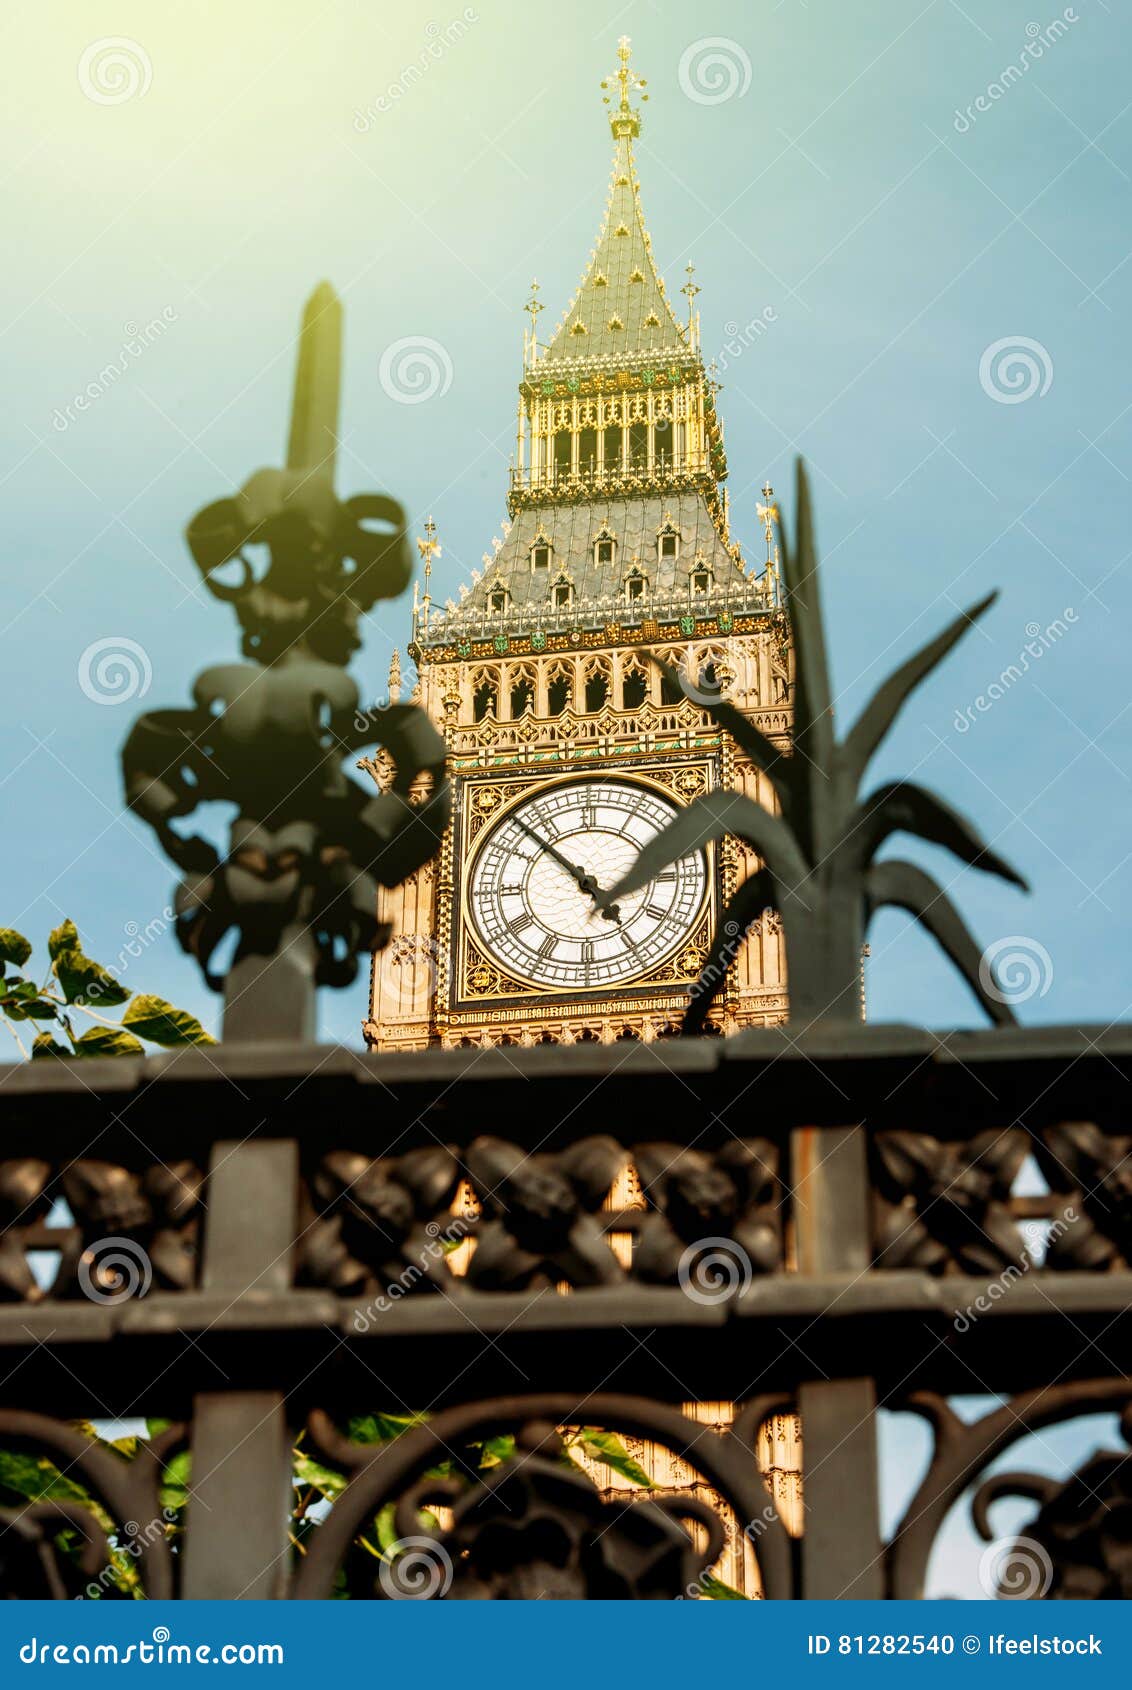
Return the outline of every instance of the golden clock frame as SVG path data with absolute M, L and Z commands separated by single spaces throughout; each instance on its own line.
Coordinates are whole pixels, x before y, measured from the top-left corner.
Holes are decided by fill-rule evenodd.
M 665 757 L 654 752 L 581 766 L 531 769 L 469 770 L 458 777 L 454 823 L 446 834 L 437 885 L 437 972 L 435 998 L 436 1034 L 447 1041 L 492 1031 L 550 1033 L 553 1024 L 577 1023 L 586 1028 L 616 1017 L 650 1015 L 678 1019 L 687 1005 L 687 987 L 694 983 L 707 952 L 718 909 L 734 888 L 738 866 L 728 841 L 704 847 L 707 864 L 705 894 L 691 934 L 665 960 L 632 984 L 583 994 L 574 989 L 557 991 L 516 979 L 484 953 L 471 916 L 470 871 L 480 837 L 518 803 L 540 792 L 580 780 L 619 779 L 638 783 L 681 805 L 728 782 L 730 757 L 721 738 L 700 753 Z

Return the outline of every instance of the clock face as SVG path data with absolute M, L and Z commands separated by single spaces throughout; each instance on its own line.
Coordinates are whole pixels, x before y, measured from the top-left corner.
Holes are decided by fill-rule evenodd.
M 483 945 L 500 965 L 528 982 L 554 990 L 598 989 L 638 979 L 665 959 L 690 935 L 704 899 L 708 875 L 703 852 L 694 852 L 660 873 L 649 885 L 609 906 L 600 897 L 628 871 L 642 847 L 671 821 L 678 807 L 646 786 L 613 779 L 579 780 L 543 791 L 523 800 L 493 828 L 474 858 L 469 887 L 471 911 Z

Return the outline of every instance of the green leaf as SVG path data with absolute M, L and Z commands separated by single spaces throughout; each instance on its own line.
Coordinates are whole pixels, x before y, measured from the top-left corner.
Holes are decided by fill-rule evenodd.
M 127 1026 L 140 1037 L 162 1046 L 171 1047 L 198 1044 L 215 1044 L 215 1040 L 207 1034 L 197 1019 L 187 1012 L 176 1008 L 160 997 L 150 994 L 142 994 L 135 997 L 122 1018 L 122 1025 Z
M 108 1535 L 117 1529 L 108 1513 L 83 1485 L 64 1474 L 48 1459 L 30 1452 L 0 1449 L 0 1490 L 6 1489 L 30 1501 L 53 1500 L 76 1502 L 90 1509 Z
M 401 1541 L 396 1528 L 395 1519 L 397 1505 L 396 1501 L 390 1501 L 383 1505 L 373 1522 L 377 1542 L 385 1558 L 389 1558 L 390 1554 Z M 439 1520 L 433 1512 L 426 1508 L 417 1511 L 417 1523 L 422 1530 L 436 1532 L 439 1528 Z
M 629 1454 L 620 1437 L 613 1433 L 590 1428 L 582 1428 L 580 1435 L 581 1442 L 589 1455 L 603 1463 L 635 1485 L 650 1489 L 657 1488 L 654 1482 L 643 1468 Z
M 51 932 L 48 938 L 48 952 L 53 961 L 65 950 L 74 950 L 81 953 L 81 942 L 76 926 L 72 920 L 66 919 Z
M 29 941 L 16 930 L 9 928 L 0 928 L 0 963 L 12 963 L 21 968 L 31 955 L 32 947 Z
M 185 1449 L 174 1455 L 165 1466 L 159 1488 L 159 1500 L 163 1509 L 180 1510 L 186 1506 L 188 1499 L 188 1488 L 191 1475 L 191 1450 Z
M 350 1441 L 364 1444 L 387 1442 L 425 1420 L 427 1416 L 421 1414 L 404 1416 L 379 1413 L 351 1417 L 348 1423 L 348 1436 Z
M 31 1056 L 32 1060 L 54 1057 L 71 1059 L 74 1054 L 71 1050 L 53 1038 L 50 1034 L 43 1033 L 36 1036 L 33 1042 Z
M 107 1005 L 115 1005 L 127 1001 L 132 994 L 118 983 L 103 967 L 75 947 L 61 951 L 55 958 L 53 968 L 68 1003 Z
M 170 1484 L 187 1487 L 191 1476 L 191 1449 L 186 1448 L 173 1455 L 164 1468 L 163 1477 Z
M 480 1446 L 481 1452 L 480 1468 L 491 1468 L 511 1459 L 515 1451 L 515 1438 L 511 1433 L 484 1440 Z
M 375 1519 L 375 1527 L 378 1543 L 383 1552 L 388 1554 L 399 1539 L 395 1524 L 396 1501 L 391 1501 L 384 1504 Z
M 31 981 L 20 981 L 14 990 L 6 991 L 0 999 L 0 1008 L 12 1021 L 35 1020 L 53 1020 L 57 1018 L 56 1007 L 50 1000 L 40 997 L 37 987 Z
M 743 1594 L 709 1573 L 703 1577 L 700 1583 L 701 1593 L 704 1598 L 710 1600 L 749 1600 Z
M 322 1496 L 330 1498 L 337 1497 L 346 1487 L 348 1481 L 344 1475 L 320 1463 L 301 1450 L 296 1450 L 293 1456 L 295 1476 L 299 1483 L 317 1489 Z
M 82 1057 L 110 1057 L 144 1055 L 144 1047 L 135 1037 L 120 1028 L 99 1026 L 91 1029 L 75 1040 L 75 1055 Z
M 153 1418 L 146 1418 L 146 1435 L 151 1440 L 156 1438 L 174 1423 L 169 1419 Z

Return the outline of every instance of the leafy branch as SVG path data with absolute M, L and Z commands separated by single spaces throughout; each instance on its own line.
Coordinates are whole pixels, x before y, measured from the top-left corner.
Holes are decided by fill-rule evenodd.
M 14 928 L 0 927 L 0 1013 L 23 1058 L 75 1058 L 144 1055 L 146 1042 L 164 1048 L 215 1042 L 195 1017 L 153 994 L 132 994 L 108 969 L 85 954 L 75 923 L 67 918 L 47 937 L 48 965 L 41 984 L 23 973 L 32 955 L 32 944 Z M 19 1029 L 25 1022 L 45 1029 L 35 1031 L 29 1050 Z M 128 1005 L 119 1020 L 106 1016 L 100 1010 Z M 80 1016 L 94 1024 L 83 1031 Z M 53 1035 L 60 1032 L 67 1044 Z

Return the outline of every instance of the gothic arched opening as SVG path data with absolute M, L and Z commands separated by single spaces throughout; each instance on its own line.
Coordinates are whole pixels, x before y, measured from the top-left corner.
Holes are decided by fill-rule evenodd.
M 639 666 L 635 665 L 625 671 L 622 686 L 623 705 L 626 710 L 634 710 L 639 708 L 646 702 L 648 694 L 648 683 L 644 670 Z
M 573 692 L 570 672 L 563 667 L 552 672 L 548 680 L 547 697 L 548 714 L 552 716 L 560 715 L 571 705 Z
M 497 683 L 494 677 L 485 674 L 475 680 L 473 691 L 473 715 L 476 722 L 482 721 L 489 715 L 498 715 L 498 692 Z

